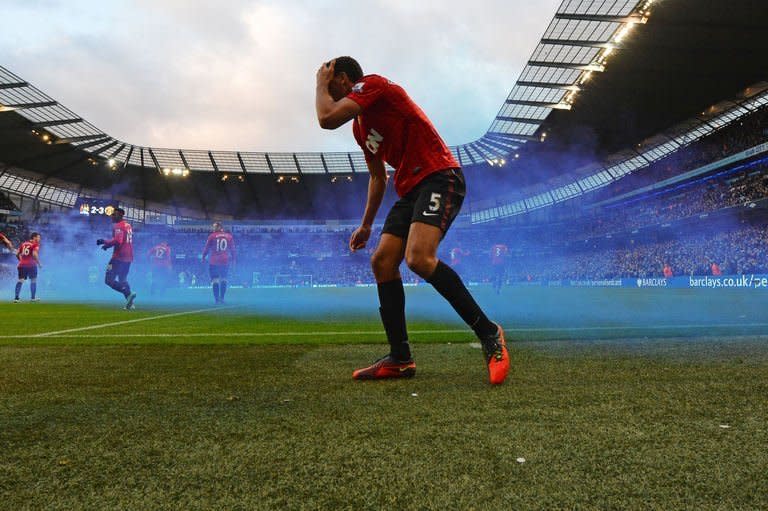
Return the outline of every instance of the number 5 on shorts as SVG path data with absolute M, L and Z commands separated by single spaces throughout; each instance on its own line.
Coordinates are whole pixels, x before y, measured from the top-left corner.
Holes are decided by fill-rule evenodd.
M 441 195 L 440 193 L 432 193 L 430 199 L 429 206 L 429 210 L 433 212 L 434 212 L 438 211 L 440 207 L 440 203 Z

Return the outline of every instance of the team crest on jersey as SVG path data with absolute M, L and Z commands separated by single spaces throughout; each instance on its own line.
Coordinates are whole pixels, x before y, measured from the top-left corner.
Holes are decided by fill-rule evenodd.
M 364 84 L 364 82 L 357 82 L 352 88 L 352 92 L 357 93 L 359 93 L 358 94 L 363 92 Z

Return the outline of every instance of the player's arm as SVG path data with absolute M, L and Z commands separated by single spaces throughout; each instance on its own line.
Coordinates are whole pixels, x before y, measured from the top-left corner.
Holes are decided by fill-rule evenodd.
M 9 250 L 14 250 L 13 244 L 12 243 L 4 234 L 0 234 L 0 242 L 1 242 L 5 245 L 6 245 Z
M 357 250 L 365 247 L 368 239 L 371 233 L 371 226 L 381 204 L 386 189 L 387 181 L 386 170 L 383 161 L 379 158 L 375 158 L 367 163 L 369 174 L 369 180 L 367 197 L 365 210 L 361 224 L 351 235 L 349 245 L 351 250 Z
M 39 249 L 35 249 L 33 252 L 33 258 L 37 266 L 42 269 L 42 266 L 39 259 Z
M 206 242 L 201 259 L 204 263 L 209 252 L 212 237 L 209 237 Z
M 335 102 L 329 91 L 329 85 L 334 76 L 334 72 L 335 60 L 327 64 L 323 63 L 317 73 L 316 100 L 316 111 L 320 127 L 329 130 L 336 129 L 355 117 L 360 113 L 361 109 L 360 105 L 347 97 Z
M 114 238 L 107 240 L 97 240 L 97 244 L 102 245 L 102 249 L 106 250 L 111 247 L 121 245 L 124 243 L 125 235 L 122 229 L 114 229 Z
M 20 256 L 21 250 L 21 245 L 16 251 L 16 255 L 15 253 L 17 260 L 19 260 L 20 262 L 21 258 L 21 254 Z

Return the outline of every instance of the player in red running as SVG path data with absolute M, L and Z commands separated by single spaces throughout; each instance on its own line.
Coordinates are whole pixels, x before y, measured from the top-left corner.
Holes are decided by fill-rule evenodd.
M 21 243 L 15 255 L 19 261 L 18 266 L 18 280 L 15 287 L 15 296 L 14 303 L 20 302 L 20 293 L 24 280 L 29 279 L 30 281 L 31 301 L 35 302 L 40 300 L 36 296 L 37 284 L 36 286 L 38 268 L 42 268 L 39 259 L 39 249 L 41 237 L 39 233 L 33 232 L 28 241 Z
M 152 275 L 152 280 L 150 292 L 152 296 L 162 294 L 170 284 L 172 277 L 172 252 L 171 248 L 165 240 L 150 249 L 147 254 L 149 259 Z
M 110 217 L 113 223 L 113 236 L 110 240 L 98 239 L 96 243 L 105 251 L 112 247 L 114 251 L 106 269 L 105 278 L 105 284 L 123 295 L 126 301 L 125 306 L 126 311 L 134 309 L 134 302 L 136 298 L 136 293 L 132 292 L 127 278 L 133 258 L 132 227 L 124 218 L 125 212 L 122 208 L 116 208 Z
M 225 295 L 227 288 L 227 280 L 229 265 L 235 263 L 235 244 L 231 233 L 225 231 L 220 221 L 213 224 L 213 232 L 208 236 L 202 256 L 203 263 L 210 253 L 209 264 L 209 274 L 211 279 L 214 298 L 216 304 L 223 304 Z
M 333 130 L 354 119 L 352 129 L 354 136 L 364 153 L 370 176 L 365 210 L 361 224 L 352 234 L 349 242 L 350 250 L 364 249 L 371 234 L 371 226 L 382 201 L 387 182 L 385 162 L 395 168 L 394 187 L 400 198 L 393 206 L 386 218 L 379 243 L 371 261 L 378 288 L 381 317 L 391 352 L 368 367 L 354 371 L 354 379 L 376 379 L 414 376 L 416 368 L 409 347 L 404 308 L 405 296 L 399 267 L 404 258 L 411 270 L 429 282 L 453 307 L 481 340 L 491 384 L 503 383 L 508 373 L 510 361 L 502 327 L 487 318 L 454 270 L 436 257 L 438 246 L 458 213 L 465 195 L 465 183 L 461 168 L 427 117 L 400 86 L 379 75 L 364 75 L 358 62 L 350 57 L 340 57 L 321 66 L 316 75 L 316 111 L 320 127 Z

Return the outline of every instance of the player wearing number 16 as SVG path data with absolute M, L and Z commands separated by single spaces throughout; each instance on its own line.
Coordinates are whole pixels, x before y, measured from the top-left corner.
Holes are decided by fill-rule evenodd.
M 209 255 L 209 272 L 212 284 L 213 293 L 216 304 L 223 304 L 225 295 L 227 288 L 227 280 L 229 265 L 235 263 L 235 244 L 231 233 L 225 231 L 220 221 L 213 224 L 213 231 L 208 237 L 202 256 L 203 263 Z
M 116 208 L 110 217 L 113 223 L 113 236 L 110 240 L 98 239 L 96 244 L 101 246 L 104 251 L 113 248 L 113 254 L 107 266 L 105 276 L 105 284 L 125 296 L 125 310 L 132 310 L 134 306 L 136 294 L 131 291 L 127 278 L 133 258 L 132 227 L 128 222 L 123 219 L 125 212 L 122 208 Z
M 24 281 L 30 279 L 31 301 L 39 301 L 36 297 L 36 287 L 38 268 L 42 268 L 39 259 L 39 249 L 41 236 L 38 232 L 33 232 L 28 241 L 21 243 L 15 255 L 19 261 L 18 268 L 18 280 L 15 287 L 15 296 L 14 303 L 18 303 L 20 299 L 20 293 Z
M 460 166 L 423 111 L 415 104 L 402 87 L 379 75 L 364 75 L 358 61 L 345 55 L 322 65 L 316 75 L 316 111 L 320 127 L 333 130 L 353 119 L 352 132 L 364 154 L 370 176 L 366 203 L 361 225 L 352 234 L 348 245 L 352 251 L 364 248 L 370 236 L 372 223 L 381 204 L 387 184 L 386 163 L 395 169 L 393 180 L 399 198 L 386 217 L 379 242 L 371 261 L 378 288 L 381 318 L 390 346 L 390 353 L 369 366 L 352 372 L 355 379 L 375 379 L 414 376 L 415 364 L 411 356 L 405 320 L 405 296 L 399 268 L 404 258 L 409 268 L 428 282 L 446 299 L 480 339 L 485 355 L 490 384 L 503 383 L 509 370 L 509 356 L 501 327 L 488 319 L 454 270 L 437 258 L 437 248 L 460 210 L 465 194 L 465 182 Z

